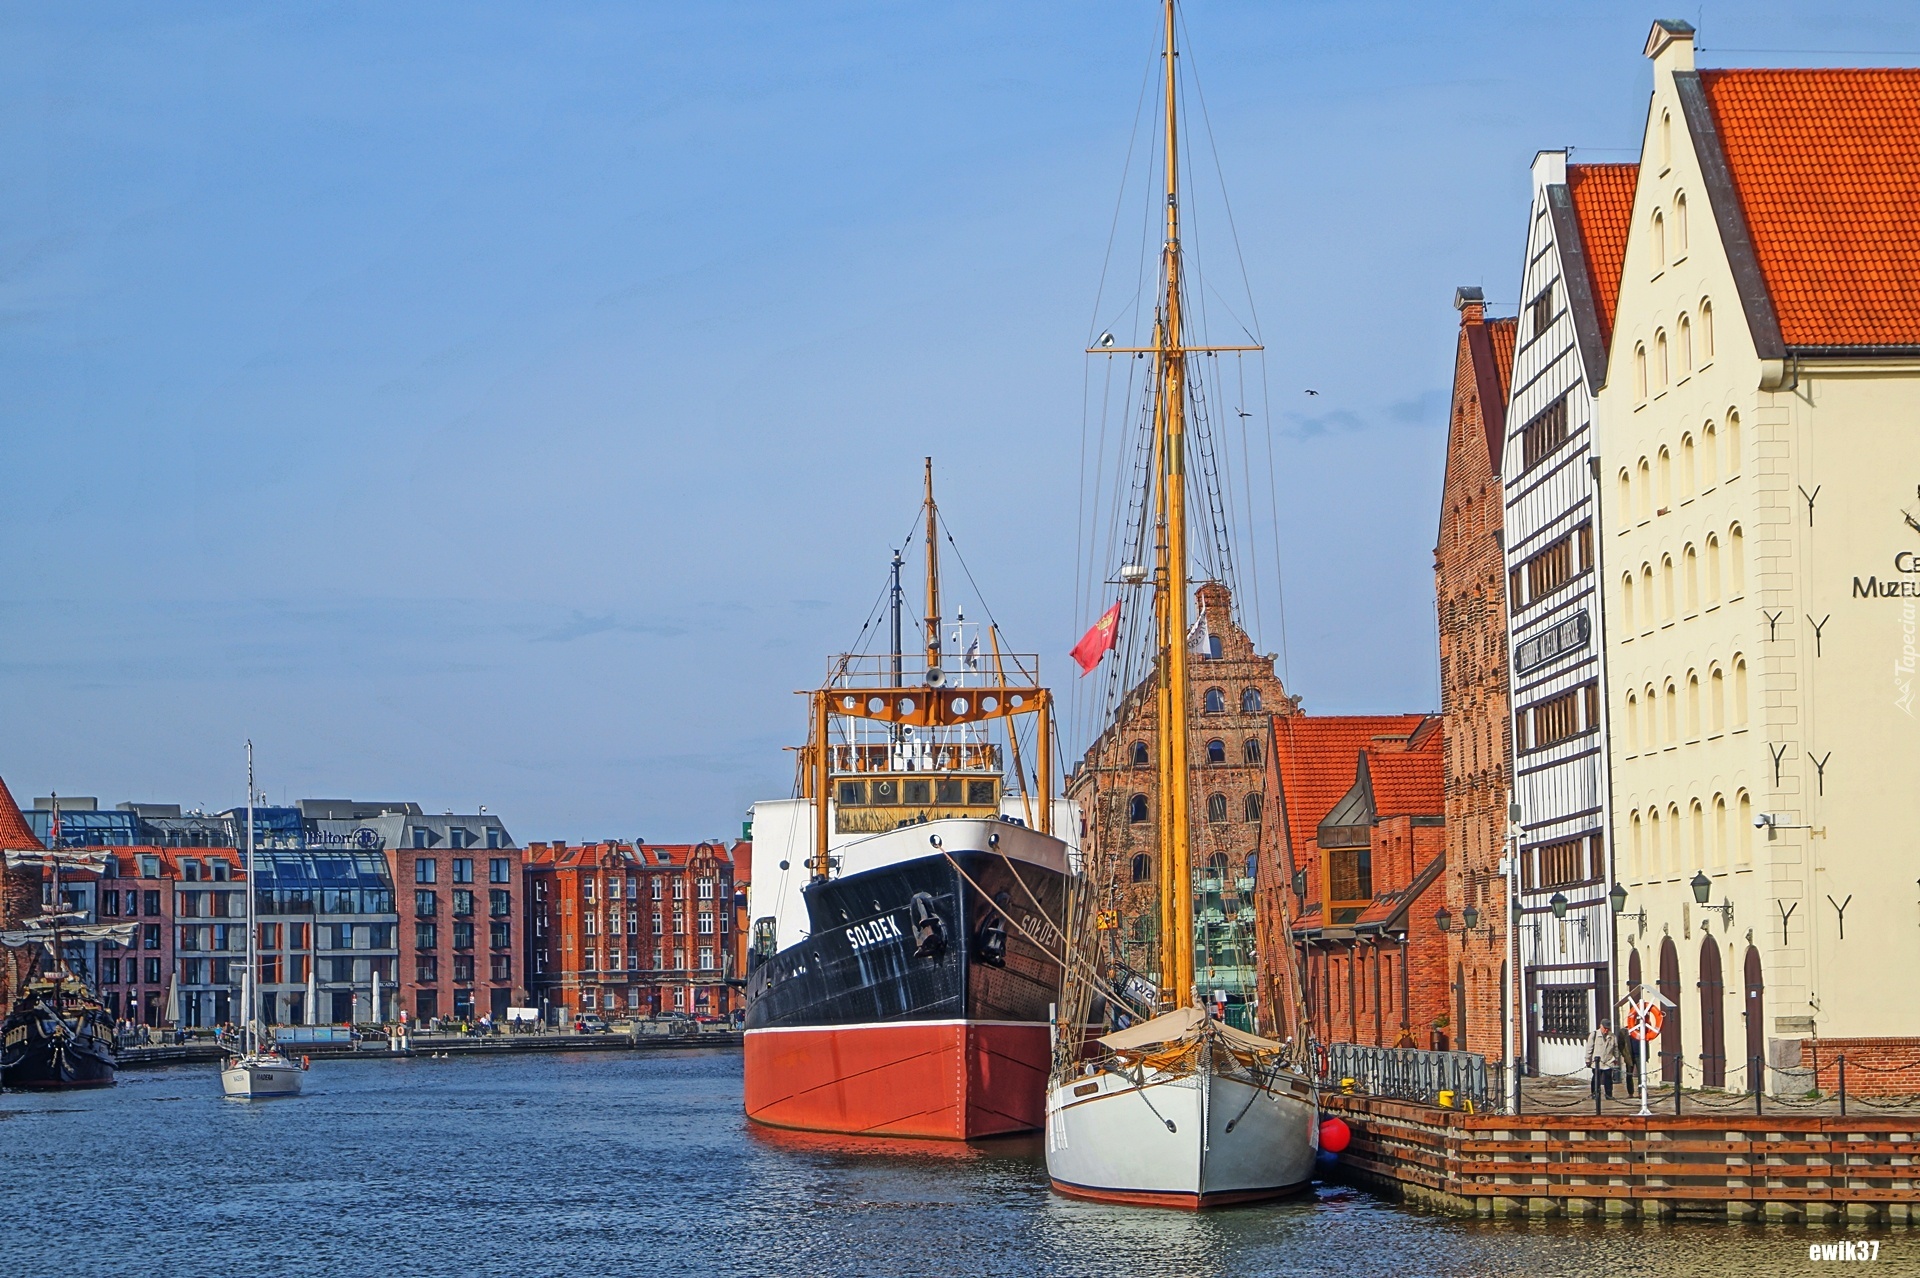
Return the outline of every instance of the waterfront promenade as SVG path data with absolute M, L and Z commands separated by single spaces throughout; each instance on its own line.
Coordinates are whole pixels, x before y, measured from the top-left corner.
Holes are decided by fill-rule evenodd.
M 318 1060 L 347 1057 L 367 1060 L 424 1058 L 545 1052 L 616 1052 L 739 1048 L 743 1037 L 739 1031 L 705 1028 L 696 1033 L 649 1032 L 641 1030 L 587 1034 L 569 1032 L 474 1035 L 455 1032 L 428 1032 L 411 1035 L 410 1046 L 398 1047 L 384 1035 L 370 1035 L 350 1043 L 319 1043 L 294 1045 L 287 1050 L 296 1058 L 302 1055 Z M 125 1070 L 221 1060 L 228 1050 L 211 1038 L 197 1038 L 183 1044 L 160 1044 L 125 1047 L 118 1054 L 120 1069 Z

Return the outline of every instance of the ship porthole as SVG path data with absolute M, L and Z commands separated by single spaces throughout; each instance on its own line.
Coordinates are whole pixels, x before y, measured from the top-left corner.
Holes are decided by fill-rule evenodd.
M 847 696 L 842 699 L 843 709 L 852 710 L 857 706 L 857 697 L 853 696 Z
M 1014 694 L 1009 697 L 1009 704 L 1014 707 L 1019 707 L 1023 705 L 1025 699 L 1022 694 Z
M 898 712 L 903 715 L 909 715 L 913 713 L 915 708 L 915 702 L 910 698 L 902 698 L 897 704 Z
M 866 708 L 871 713 L 878 713 L 885 709 L 885 703 L 883 699 L 878 697 L 868 699 Z
M 967 699 L 963 697 L 955 697 L 950 704 L 953 713 L 960 714 L 964 714 L 969 710 L 969 705 Z
M 981 699 L 981 709 L 986 712 L 991 712 L 998 708 L 998 699 L 992 696 L 988 696 Z

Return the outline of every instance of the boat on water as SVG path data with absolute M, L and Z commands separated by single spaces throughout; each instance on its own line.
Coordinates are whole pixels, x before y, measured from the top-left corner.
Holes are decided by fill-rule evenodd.
M 68 909 L 60 887 L 61 868 L 99 870 L 105 865 L 102 852 L 61 848 L 58 799 L 54 800 L 49 847 L 5 848 L 4 863 L 9 870 L 28 870 L 48 879 L 48 898 L 57 904 L 54 912 L 21 919 L 18 927 L 0 931 L 0 945 L 29 950 L 44 956 L 46 967 L 27 976 L 0 1026 L 0 1087 L 17 1090 L 50 1090 L 107 1087 L 116 1083 L 118 1063 L 113 1018 L 74 967 L 81 953 L 69 954 L 69 947 L 101 942 L 131 946 L 136 925 L 88 923 L 84 914 Z
M 247 952 L 242 994 L 243 1021 L 235 1048 L 222 1063 L 220 1079 L 224 1096 L 236 1099 L 264 1099 L 299 1095 L 306 1064 L 304 1057 L 297 1063 L 284 1052 L 260 1018 L 258 932 L 256 921 L 255 833 L 254 810 L 256 794 L 251 741 L 247 742 L 247 789 L 245 851 Z
M 1211 441 L 1189 429 L 1199 405 L 1197 356 L 1258 349 L 1258 345 L 1212 346 L 1195 343 L 1188 330 L 1183 270 L 1178 57 L 1175 2 L 1163 0 L 1164 190 L 1155 194 L 1165 221 L 1151 340 L 1132 347 L 1103 334 L 1089 354 L 1126 354 L 1153 361 L 1143 380 L 1142 435 L 1131 531 L 1115 583 L 1152 592 L 1152 641 L 1137 645 L 1145 671 L 1136 692 L 1157 697 L 1152 756 L 1159 764 L 1152 852 L 1160 891 L 1159 970 L 1149 983 L 1151 1006 L 1136 993 L 1140 984 L 1104 960 L 1097 870 L 1072 888 L 1065 929 L 1072 938 L 1046 1105 L 1046 1156 L 1050 1182 L 1060 1194 L 1121 1203 L 1193 1209 L 1262 1200 L 1294 1193 L 1310 1183 L 1318 1150 L 1318 1104 L 1304 1040 L 1266 1038 L 1225 1023 L 1224 991 L 1211 1007 L 1195 984 L 1191 660 L 1198 636 L 1189 623 L 1189 502 L 1197 497 L 1216 521 L 1205 546 L 1220 567 L 1226 538 Z M 1069 1032 L 1103 1004 L 1116 1029 L 1089 1042 Z M 1297 1031 L 1306 1025 L 1295 979 L 1287 1015 Z
M 1038 657 L 1002 653 L 997 630 L 942 619 L 939 568 L 940 523 L 928 460 L 923 508 L 926 573 L 925 641 L 921 652 L 903 651 L 902 555 L 894 553 L 889 584 L 890 649 L 835 656 L 824 683 L 812 692 L 810 738 L 799 754 L 794 798 L 755 803 L 744 1058 L 746 1113 L 760 1124 L 819 1132 L 961 1140 L 1039 1129 L 1051 1052 L 1050 1021 L 1060 984 L 1060 920 L 1075 862 L 1069 804 L 1052 796 L 1051 697 L 1039 681 Z M 1031 730 L 1023 760 L 1020 726 Z

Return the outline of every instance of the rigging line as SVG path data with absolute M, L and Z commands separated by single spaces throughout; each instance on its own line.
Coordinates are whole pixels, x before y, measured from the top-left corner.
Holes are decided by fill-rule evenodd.
M 1255 619 L 1254 632 L 1258 635 L 1263 612 L 1261 595 L 1258 547 L 1259 540 L 1254 524 L 1256 516 L 1251 483 L 1253 466 L 1247 422 L 1250 415 L 1246 410 L 1246 391 L 1244 373 L 1244 353 L 1236 352 L 1237 404 L 1235 408 L 1240 428 L 1242 496 L 1247 524 L 1246 548 L 1252 599 L 1252 615 Z
M 1259 362 L 1263 402 L 1262 413 L 1267 459 L 1268 492 L 1272 522 L 1274 549 L 1274 575 L 1278 613 L 1283 686 L 1291 686 L 1287 618 L 1284 596 L 1285 561 L 1282 551 L 1277 491 L 1276 449 L 1272 424 L 1267 360 L 1263 359 Z
M 1136 106 L 1136 113 L 1131 131 L 1120 183 L 1098 284 L 1092 318 L 1096 328 L 1089 333 L 1090 338 L 1097 337 L 1099 311 L 1122 213 L 1126 200 L 1126 186 L 1132 170 L 1132 159 L 1139 140 L 1140 127 L 1149 88 L 1154 79 L 1155 60 L 1150 56 L 1146 66 Z
M 1224 169 L 1219 157 L 1217 142 L 1212 126 L 1195 60 L 1189 60 L 1190 73 L 1188 78 L 1192 80 L 1210 150 L 1214 161 L 1215 173 L 1236 259 L 1239 264 L 1253 326 L 1250 334 L 1256 343 L 1260 343 L 1258 313 L 1234 216 L 1224 177 Z M 1184 18 L 1181 24 L 1185 30 Z

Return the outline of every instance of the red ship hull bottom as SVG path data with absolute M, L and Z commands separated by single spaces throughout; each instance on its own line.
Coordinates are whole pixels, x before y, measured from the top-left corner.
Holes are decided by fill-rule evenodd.
M 1046 1024 L 943 1021 L 750 1030 L 745 1037 L 745 1108 L 750 1119 L 772 1126 L 831 1133 L 960 1140 L 1038 1130 L 1044 1121 L 1050 1038 Z
M 1087 1187 L 1055 1179 L 1050 1182 L 1054 1191 L 1065 1196 L 1094 1201 L 1189 1210 L 1201 1210 L 1218 1207 L 1266 1202 L 1302 1193 L 1310 1187 L 1306 1184 L 1275 1188 L 1207 1193 L 1187 1193 L 1117 1190 Z

